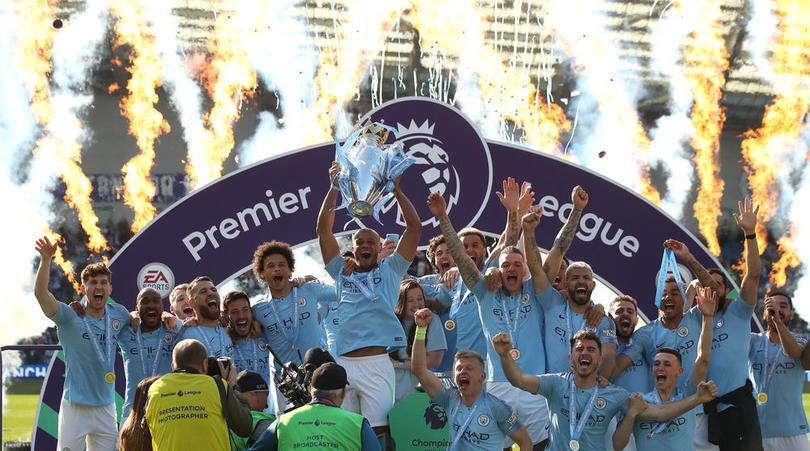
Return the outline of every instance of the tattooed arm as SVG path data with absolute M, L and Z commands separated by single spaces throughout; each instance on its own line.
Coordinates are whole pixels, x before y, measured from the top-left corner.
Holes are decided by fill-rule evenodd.
M 554 280 L 559 270 L 563 257 L 572 243 L 575 236 L 582 212 L 588 202 L 588 195 L 582 187 L 578 185 L 572 189 L 572 198 L 573 208 L 565 224 L 558 234 L 548 255 L 543 266 L 543 270 L 549 280 Z
M 456 264 L 463 281 L 468 288 L 472 289 L 482 277 L 480 272 L 474 262 L 467 254 L 462 243 L 450 221 L 446 211 L 446 202 L 439 193 L 433 192 L 428 199 L 428 205 L 431 211 L 438 220 L 443 234 L 445 238 L 445 243 Z

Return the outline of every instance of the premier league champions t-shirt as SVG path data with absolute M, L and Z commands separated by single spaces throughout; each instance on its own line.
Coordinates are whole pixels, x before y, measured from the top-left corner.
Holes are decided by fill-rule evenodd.
M 107 405 L 115 402 L 115 384 L 105 381 L 106 372 L 114 371 L 115 341 L 123 328 L 129 327 L 130 321 L 129 312 L 120 304 L 107 304 L 105 315 L 98 319 L 86 314 L 82 319 L 67 305 L 60 302 L 56 313 L 49 318 L 57 325 L 57 334 L 64 351 L 66 368 L 63 398 L 69 402 L 95 406 Z M 109 331 L 107 326 L 109 321 Z
M 318 321 L 318 312 L 335 299 L 336 295 L 335 287 L 315 282 L 308 282 L 298 287 L 293 287 L 288 295 L 280 299 L 275 299 L 269 294 L 263 299 L 252 306 L 253 319 L 261 323 L 264 329 L 264 338 L 281 360 L 282 364 L 291 361 L 299 365 L 303 357 L 310 348 L 322 346 L 325 341 L 324 331 Z
M 141 380 L 154 375 L 162 375 L 171 372 L 172 354 L 175 339 L 181 328 L 179 322 L 174 328 L 167 330 L 162 324 L 153 331 L 143 333 L 140 325 L 137 332 L 128 327 L 123 328 L 117 340 L 123 359 L 126 381 L 126 390 L 125 399 L 122 409 L 122 421 L 127 418 L 131 408 L 136 388 Z
M 501 449 L 504 437 L 510 436 L 523 426 L 516 413 L 503 401 L 483 390 L 470 407 L 465 406 L 457 389 L 451 389 L 442 386 L 432 400 L 445 409 L 449 426 L 449 443 L 453 444 L 453 450 L 486 450 Z
M 574 376 L 570 373 L 538 375 L 540 381 L 537 393 L 545 397 L 548 403 L 551 430 L 549 451 L 570 451 L 569 444 L 571 437 L 569 426 L 569 417 L 570 379 Z M 622 388 L 612 385 L 599 389 L 591 410 L 586 418 L 586 422 L 578 441 L 580 446 L 579 450 L 598 451 L 605 450 L 605 435 L 611 419 L 619 412 L 626 412 L 629 404 L 629 393 Z M 595 388 L 581 389 L 575 385 L 574 390 L 576 412 L 578 417 L 582 416 L 593 395 Z
M 400 282 L 411 264 L 396 251 L 390 256 L 384 259 L 373 269 L 366 273 L 353 272 L 349 277 L 341 275 L 345 264 L 341 255 L 337 254 L 326 266 L 326 270 L 336 282 L 339 302 L 336 317 L 339 330 L 335 338 L 335 347 L 339 356 L 357 349 L 372 346 L 385 346 L 389 351 L 406 346 L 403 328 L 394 313 L 400 290 Z
M 545 342 L 548 373 L 558 373 L 568 371 L 570 366 L 569 358 L 570 350 L 570 337 L 580 330 L 587 330 L 584 315 L 570 310 L 567 300 L 550 285 L 543 293 L 547 293 L 542 303 L 545 316 Z M 603 344 L 608 343 L 617 343 L 615 325 L 609 317 L 605 316 L 594 331 L 598 336 Z
M 545 374 L 545 352 L 542 340 L 543 311 L 540 306 L 549 297 L 549 287 L 541 293 L 535 295 L 532 281 L 523 282 L 521 292 L 513 296 L 507 296 L 500 287 L 494 294 L 487 291 L 485 279 L 481 278 L 471 290 L 478 300 L 480 315 L 488 345 L 486 357 L 487 365 L 487 381 L 507 381 L 500 363 L 499 357 L 491 343 L 492 338 L 497 334 L 503 332 L 509 335 L 519 356 L 516 362 L 523 371 L 530 374 Z
M 772 343 L 766 333 L 752 334 L 749 356 L 749 375 L 754 384 L 755 395 L 764 391 L 767 395 L 767 403 L 756 403 L 762 435 L 765 438 L 808 434 L 808 426 L 802 400 L 802 394 L 805 373 L 800 360 L 791 358 L 785 355 L 781 343 Z M 803 347 L 807 344 L 807 336 L 793 333 L 793 335 L 799 345 Z

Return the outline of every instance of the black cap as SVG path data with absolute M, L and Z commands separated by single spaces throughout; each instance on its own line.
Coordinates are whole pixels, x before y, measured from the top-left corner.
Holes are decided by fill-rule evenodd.
M 269 391 L 267 383 L 261 375 L 255 372 L 244 370 L 238 374 L 236 384 L 236 390 L 243 393 L 261 391 Z
M 348 385 L 347 375 L 345 369 L 336 363 L 332 362 L 329 362 L 322 365 L 315 370 L 311 379 L 311 387 L 316 389 L 327 390 L 333 390 L 342 388 Z
M 322 365 L 329 362 L 335 362 L 334 358 L 333 358 L 329 352 L 321 348 L 314 347 L 316 348 L 310 348 L 306 353 L 303 360 L 304 366 L 310 365 L 312 371 L 313 371 Z

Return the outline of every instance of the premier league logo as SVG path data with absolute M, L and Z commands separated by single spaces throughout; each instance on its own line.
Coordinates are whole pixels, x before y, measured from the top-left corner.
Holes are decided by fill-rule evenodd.
M 431 401 L 429 405 L 425 410 L 424 416 L 425 420 L 425 424 L 429 426 L 432 429 L 442 429 L 447 423 L 447 415 L 444 409 L 433 401 Z
M 401 177 L 401 186 L 413 203 L 426 229 L 422 234 L 426 245 L 427 238 L 441 232 L 437 223 L 424 202 L 432 192 L 438 192 L 445 198 L 450 219 L 458 229 L 474 223 L 481 215 L 490 197 L 492 182 L 492 162 L 487 145 L 472 123 L 451 106 L 425 98 L 404 98 L 384 104 L 369 115 L 373 121 L 382 121 L 396 129 L 388 141 L 400 145 L 407 156 L 415 162 Z M 393 223 L 404 226 L 404 222 L 395 200 L 391 199 L 381 207 L 380 217 L 388 232 Z

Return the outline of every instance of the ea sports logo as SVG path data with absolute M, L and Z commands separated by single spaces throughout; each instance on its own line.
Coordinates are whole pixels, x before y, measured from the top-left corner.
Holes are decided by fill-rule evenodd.
M 388 143 L 399 143 L 406 154 L 414 160 L 414 164 L 404 172 L 400 180 L 400 186 L 415 207 L 424 227 L 421 245 L 426 244 L 429 238 L 441 232 L 438 223 L 425 203 L 432 192 L 441 193 L 447 203 L 447 211 L 454 226 L 459 230 L 476 222 L 489 202 L 492 183 L 492 162 L 487 145 L 473 124 L 456 109 L 449 105 L 429 99 L 409 97 L 386 103 L 366 116 L 375 121 L 382 121 L 396 130 L 389 137 Z M 380 218 L 385 232 L 396 232 L 397 226 L 404 227 L 405 223 L 395 199 L 391 198 L 381 207 Z M 361 226 L 378 228 L 375 220 L 366 220 Z
M 149 288 L 156 289 L 163 299 L 168 296 L 174 287 L 175 279 L 173 274 L 169 267 L 162 263 L 154 262 L 146 265 L 139 271 L 137 278 L 138 289 Z

